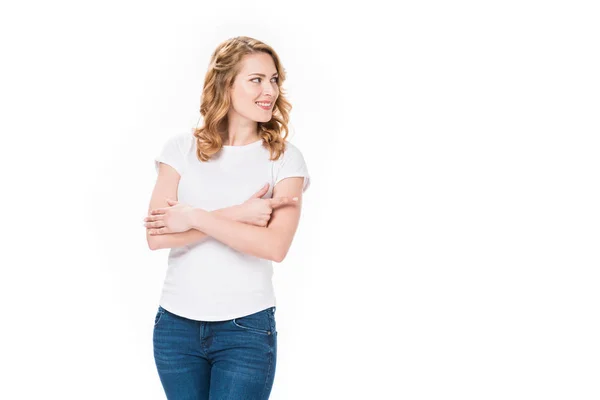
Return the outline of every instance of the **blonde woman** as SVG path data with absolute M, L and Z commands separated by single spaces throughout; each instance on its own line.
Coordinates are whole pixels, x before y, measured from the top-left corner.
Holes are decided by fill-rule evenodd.
M 272 281 L 273 261 L 280 262 L 285 258 L 299 224 L 303 193 L 309 186 L 309 174 L 302 154 L 298 148 L 287 141 L 290 104 L 286 99 L 281 86 L 285 79 L 285 72 L 275 51 L 263 42 L 244 36 L 224 41 L 213 53 L 205 78 L 200 111 L 204 121 L 203 126 L 188 134 L 178 134 L 169 138 L 155 161 L 158 175 L 145 222 L 149 247 L 153 249 L 170 248 L 167 271 L 155 319 L 153 335 L 154 357 L 161 383 L 168 399 L 213 399 L 260 400 L 269 398 L 275 375 L 277 353 L 276 304 Z

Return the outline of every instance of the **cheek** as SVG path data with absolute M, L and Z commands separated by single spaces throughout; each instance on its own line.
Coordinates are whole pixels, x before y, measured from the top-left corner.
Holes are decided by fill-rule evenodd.
M 242 107 L 246 107 L 250 104 L 251 105 L 254 101 L 261 93 L 254 88 L 246 86 L 242 87 L 238 88 L 238 90 L 233 93 L 233 102 L 238 106 Z
M 241 91 L 242 95 L 247 97 L 254 98 L 254 95 L 255 96 L 260 93 L 260 85 L 256 84 L 254 84 L 250 82 L 250 83 L 245 84 L 240 86 Z
M 232 102 L 232 107 L 240 114 L 247 118 L 254 119 L 260 112 L 254 103 L 255 98 L 261 94 L 256 94 L 251 91 L 247 90 L 239 90 L 235 94 L 234 92 Z

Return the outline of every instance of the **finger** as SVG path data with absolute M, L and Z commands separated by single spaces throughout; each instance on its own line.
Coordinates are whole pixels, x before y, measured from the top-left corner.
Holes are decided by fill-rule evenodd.
M 291 203 L 291 199 L 288 197 L 280 197 L 276 198 L 270 199 L 270 203 L 272 207 L 276 207 L 284 205 Z
M 166 211 L 166 209 L 162 208 L 158 208 L 160 209 L 155 209 L 151 210 L 150 214 L 153 215 L 157 215 L 164 214 Z
M 268 220 L 264 219 L 265 218 L 262 218 L 258 219 L 258 220 L 256 224 L 258 226 L 265 227 L 267 224 Z
M 166 231 L 166 227 L 162 227 L 160 228 L 156 228 L 151 230 L 151 234 L 154 235 L 158 235 L 162 234 L 167 233 Z
M 261 189 L 252 196 L 254 198 L 260 198 L 265 195 L 268 191 L 269 187 L 269 185 L 267 182 Z
M 146 227 L 153 228 L 160 228 L 165 226 L 163 221 L 156 221 L 154 222 L 146 222 Z
M 276 197 L 278 198 L 273 198 L 269 200 L 270 205 L 274 207 L 281 205 L 286 203 L 287 201 L 285 197 Z

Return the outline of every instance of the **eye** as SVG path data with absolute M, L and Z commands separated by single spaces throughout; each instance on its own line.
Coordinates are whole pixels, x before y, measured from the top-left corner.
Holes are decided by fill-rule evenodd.
M 279 82 L 279 77 L 275 77 L 272 79 L 275 79 L 275 82 Z M 253 81 L 257 79 L 260 80 L 263 78 L 256 77 L 258 78 L 254 78 L 250 81 Z

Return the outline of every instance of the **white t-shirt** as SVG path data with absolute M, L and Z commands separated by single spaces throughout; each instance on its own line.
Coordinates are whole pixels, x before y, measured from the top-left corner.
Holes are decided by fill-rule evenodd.
M 272 261 L 242 253 L 212 238 L 208 237 L 193 244 L 170 249 L 166 275 L 159 304 L 170 312 L 191 319 L 203 321 L 219 321 L 241 317 L 277 305 L 272 281 L 273 269 Z M 272 198 L 273 188 L 280 181 L 289 177 L 304 177 L 303 192 L 309 187 L 310 179 L 303 155 L 297 147 L 287 141 L 284 153 L 275 161 L 269 160 L 269 152 L 262 144 L 262 140 L 241 146 L 225 146 L 207 162 L 201 162 L 196 155 L 196 138 L 190 133 L 173 135 L 166 141 L 161 152 L 155 159 L 155 166 L 158 174 L 159 161 L 172 166 L 181 176 L 178 188 L 178 201 L 196 207 L 211 211 L 243 203 L 266 183 L 270 184 L 268 192 L 261 198 Z

